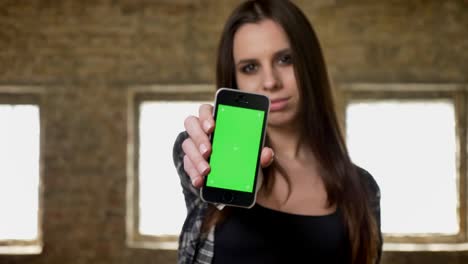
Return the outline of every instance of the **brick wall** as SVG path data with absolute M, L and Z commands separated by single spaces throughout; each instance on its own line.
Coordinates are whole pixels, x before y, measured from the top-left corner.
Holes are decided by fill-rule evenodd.
M 163 0 L 147 1 L 141 0 L 57 1 L 1 0 L 0 5 L 0 85 L 33 86 L 45 89 L 43 109 L 45 117 L 43 215 L 44 253 L 36 256 L 0 256 L 1 263 L 175 263 L 176 252 L 126 248 L 125 244 L 126 134 L 127 88 L 133 85 L 213 83 L 214 79 L 214 54 L 223 22 L 238 0 Z M 333 80 L 337 83 L 346 82 L 415 82 L 432 83 L 445 82 L 466 83 L 468 79 L 468 2 L 460 0 L 369 1 L 303 0 L 297 2 L 310 17 L 320 37 Z M 468 253 L 388 253 L 384 257 L 384 263 L 468 263 Z

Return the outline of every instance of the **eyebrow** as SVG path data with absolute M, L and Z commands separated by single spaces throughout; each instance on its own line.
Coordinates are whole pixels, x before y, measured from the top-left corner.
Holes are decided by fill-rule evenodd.
M 290 48 L 286 48 L 275 52 L 273 57 L 277 57 L 284 54 L 292 52 Z M 235 65 L 248 64 L 253 63 L 258 61 L 255 59 L 242 59 Z

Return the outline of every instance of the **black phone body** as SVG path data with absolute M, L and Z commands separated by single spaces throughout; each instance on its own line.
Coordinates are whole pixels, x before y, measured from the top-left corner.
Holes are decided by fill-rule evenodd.
M 211 168 L 210 173 L 206 176 L 200 192 L 203 201 L 218 204 L 249 208 L 253 206 L 256 200 L 257 180 L 261 171 L 260 160 L 260 155 L 265 142 L 267 119 L 270 105 L 270 101 L 268 97 L 260 94 L 243 92 L 236 89 L 222 88 L 217 91 L 214 109 L 215 128 L 211 136 L 212 151 L 208 161 Z

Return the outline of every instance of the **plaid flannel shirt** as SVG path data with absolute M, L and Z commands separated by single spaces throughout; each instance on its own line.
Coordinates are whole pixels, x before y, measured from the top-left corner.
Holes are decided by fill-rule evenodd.
M 175 142 L 173 152 L 173 158 L 176 169 L 180 179 L 187 209 L 187 216 L 185 221 L 179 238 L 178 259 L 178 264 L 190 264 L 195 263 L 206 264 L 210 264 L 212 260 L 214 252 L 214 226 L 207 235 L 202 234 L 201 229 L 202 224 L 208 205 L 208 204 L 202 201 L 199 194 L 199 190 L 194 187 L 184 169 L 183 160 L 184 153 L 182 149 L 182 143 L 188 136 L 187 132 L 181 132 L 178 136 Z
M 214 228 L 213 226 L 207 234 L 201 233 L 201 228 L 208 204 L 202 201 L 199 194 L 199 190 L 194 187 L 184 169 L 183 162 L 184 153 L 182 149 L 182 143 L 188 136 L 187 132 L 182 132 L 177 136 L 173 149 L 173 158 L 175 166 L 179 175 L 187 209 L 187 215 L 179 237 L 178 254 L 178 264 L 211 264 L 214 254 Z M 379 254 L 376 263 L 380 263 L 380 259 L 382 251 L 382 235 L 380 229 L 380 191 L 378 185 L 370 174 L 359 167 L 360 174 L 364 176 L 369 185 L 371 192 L 376 195 L 372 196 L 371 204 L 372 208 L 378 222 L 379 232 L 381 242 L 379 246 Z

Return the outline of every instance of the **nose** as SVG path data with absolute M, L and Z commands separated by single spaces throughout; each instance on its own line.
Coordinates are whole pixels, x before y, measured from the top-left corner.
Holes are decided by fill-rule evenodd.
M 272 67 L 266 68 L 265 66 L 264 71 L 263 88 L 266 90 L 272 90 L 277 89 L 280 85 L 280 79 L 277 71 Z

